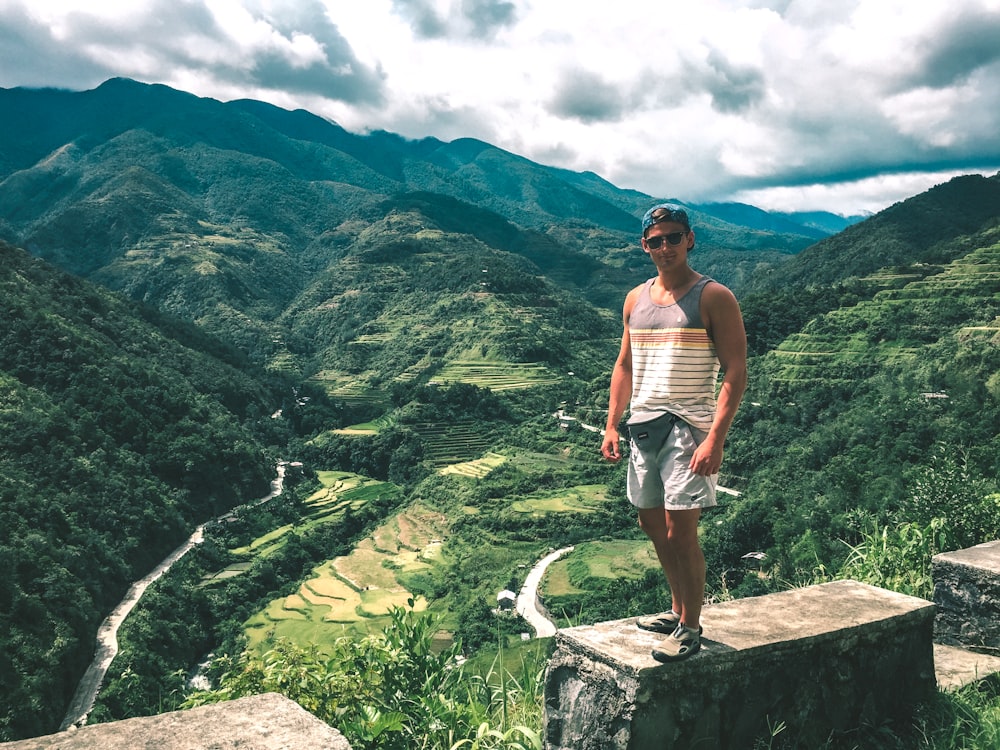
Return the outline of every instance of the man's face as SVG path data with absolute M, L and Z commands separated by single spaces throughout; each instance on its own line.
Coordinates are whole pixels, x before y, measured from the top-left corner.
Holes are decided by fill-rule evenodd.
M 643 249 L 652 256 L 654 260 L 658 258 L 669 259 L 676 257 L 686 259 L 686 255 L 693 243 L 693 233 L 678 222 L 664 221 L 651 226 L 642 240 Z

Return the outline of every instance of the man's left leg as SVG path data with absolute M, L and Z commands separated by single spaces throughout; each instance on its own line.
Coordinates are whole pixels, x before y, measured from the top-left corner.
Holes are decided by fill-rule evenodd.
M 701 508 L 681 510 L 640 511 L 640 524 L 652 540 L 662 567 L 671 586 L 674 610 L 680 615 L 680 622 L 674 631 L 652 650 L 652 656 L 659 661 L 672 661 L 686 658 L 699 650 L 701 633 L 700 618 L 704 595 L 706 577 L 705 562 L 698 538 L 698 524 Z

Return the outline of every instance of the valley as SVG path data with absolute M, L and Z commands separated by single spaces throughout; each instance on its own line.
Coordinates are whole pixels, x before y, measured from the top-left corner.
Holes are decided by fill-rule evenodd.
M 478 711 L 499 695 L 516 696 L 529 724 L 538 720 L 534 675 L 545 657 L 546 639 L 520 640 L 528 626 L 519 615 L 495 617 L 498 591 L 520 591 L 534 565 L 559 549 L 574 549 L 550 563 L 538 589 L 555 622 L 581 624 L 665 609 L 663 577 L 624 497 L 625 468 L 600 461 L 595 426 L 603 426 L 625 292 L 652 274 L 637 240 L 638 215 L 658 199 L 529 161 L 479 141 L 411 141 L 388 133 L 352 134 L 321 118 L 249 102 L 220 103 L 119 78 L 89 92 L 0 91 L 0 102 L 16 101 L 24 116 L 0 121 L 0 444 L 0 701 L 0 741 L 54 732 L 92 658 L 95 636 L 132 586 L 183 544 L 207 517 L 203 539 L 152 583 L 118 630 L 118 649 L 87 721 L 107 721 L 169 710 L 192 698 L 185 677 L 212 652 L 210 700 L 245 689 L 238 676 L 266 673 L 287 692 L 293 663 L 329 669 L 318 654 L 359 654 L 371 675 L 384 674 L 386 653 L 419 652 L 435 670 L 453 649 L 469 661 L 462 689 Z M 743 207 L 684 202 L 699 236 L 692 266 L 732 287 L 741 305 L 750 343 L 750 386 L 727 441 L 722 480 L 729 492 L 701 523 L 711 600 L 753 596 L 847 576 L 928 598 L 932 554 L 1000 538 L 1000 178 L 966 174 L 861 221 L 824 221 L 828 232 Z M 365 687 L 378 681 L 338 673 L 347 686 L 341 720 L 361 737 L 376 732 L 375 707 L 388 722 L 424 716 L 412 706 L 381 703 Z M 265 496 L 279 456 L 297 461 L 273 501 L 250 508 L 244 499 Z M 995 710 L 996 696 L 985 695 L 973 712 L 976 721 Z M 501 659 L 523 673 L 494 672 Z
M 188 540 L 159 564 L 146 576 L 130 587 L 125 598 L 114 609 L 99 629 L 94 658 L 77 687 L 67 712 L 60 726 L 60 732 L 70 727 L 85 725 L 107 671 L 118 652 L 118 630 L 133 608 L 138 604 L 147 588 L 163 575 L 167 573 L 174 564 L 204 540 L 204 525 L 200 525 Z M 264 503 L 281 494 L 285 465 L 282 461 L 277 467 L 277 478 L 271 482 L 271 492 L 256 503 Z

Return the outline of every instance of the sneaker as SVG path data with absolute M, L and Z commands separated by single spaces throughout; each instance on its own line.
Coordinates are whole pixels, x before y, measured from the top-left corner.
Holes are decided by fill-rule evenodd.
M 673 633 L 680 622 L 680 616 L 670 609 L 669 611 L 649 616 L 639 617 L 636 624 L 641 629 L 659 633 L 668 634 Z
M 679 623 L 673 632 L 657 646 L 652 649 L 652 655 L 655 660 L 663 662 L 678 661 L 686 658 L 697 652 L 700 648 L 700 639 L 702 628 L 696 632 Z

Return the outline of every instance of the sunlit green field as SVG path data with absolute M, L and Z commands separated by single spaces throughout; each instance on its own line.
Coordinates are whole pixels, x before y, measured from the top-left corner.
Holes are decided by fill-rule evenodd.
M 450 554 L 459 557 L 473 554 L 482 565 L 522 577 L 540 557 L 545 545 L 539 542 L 495 545 L 485 544 L 473 552 L 449 547 L 447 520 L 443 514 L 416 502 L 390 517 L 359 542 L 350 553 L 318 565 L 294 593 L 275 599 L 245 623 L 250 646 L 261 652 L 281 638 L 322 648 L 345 635 L 359 636 L 385 628 L 391 608 L 412 606 L 419 611 L 427 610 L 429 602 L 409 589 L 407 582 L 441 575 Z M 324 471 L 317 473 L 323 486 L 305 501 L 311 515 L 328 518 L 348 507 L 359 507 L 385 489 L 385 484 L 344 472 Z M 506 512 L 536 517 L 551 514 L 589 514 L 609 500 L 603 485 L 583 485 L 534 493 L 511 501 Z M 593 576 L 637 575 L 654 562 L 643 545 L 625 543 L 583 546 L 580 554 L 587 562 Z M 490 454 L 453 470 L 470 482 L 509 459 L 498 454 Z M 241 551 L 247 554 L 264 553 L 291 529 L 291 525 L 264 535 Z M 561 565 L 552 566 L 553 591 L 566 592 L 574 591 L 563 560 Z M 449 613 L 439 612 L 447 628 Z
M 621 540 L 588 542 L 576 546 L 573 552 L 557 560 L 550 565 L 540 587 L 541 596 L 557 597 L 584 593 L 586 589 L 581 586 L 587 578 L 601 578 L 611 580 L 622 578 L 641 578 L 648 570 L 661 568 L 651 544 L 644 540 Z
M 362 635 L 383 628 L 391 607 L 406 607 L 411 599 L 417 611 L 426 609 L 427 601 L 413 595 L 399 580 L 407 574 L 429 569 L 440 556 L 442 516 L 416 506 L 393 516 L 355 547 L 349 555 L 337 557 L 315 568 L 312 577 L 305 581 L 294 594 L 274 600 L 247 621 L 246 630 L 251 648 L 265 648 L 280 638 L 320 648 L 346 634 Z M 324 487 L 308 499 L 307 504 L 314 508 L 330 505 L 342 507 L 347 496 L 355 503 L 363 502 L 365 494 L 379 491 L 379 483 L 341 472 L 319 472 Z

